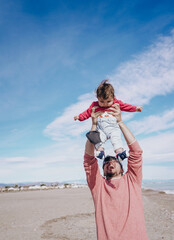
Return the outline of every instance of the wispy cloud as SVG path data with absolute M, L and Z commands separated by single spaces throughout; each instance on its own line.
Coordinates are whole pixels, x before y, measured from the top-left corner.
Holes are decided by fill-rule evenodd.
M 144 166 L 143 169 L 143 178 L 146 179 L 157 179 L 161 180 L 162 178 L 162 180 L 173 179 L 173 177 L 174 167 L 162 166 Z
M 53 139 L 56 140 L 64 139 L 71 136 L 77 136 L 82 133 L 88 130 L 90 126 L 90 125 L 89 121 L 85 121 L 82 123 L 77 121 L 75 122 L 74 120 L 74 116 L 77 115 L 87 109 L 92 102 L 94 98 L 94 94 L 87 94 L 80 96 L 78 100 L 79 100 L 77 104 L 71 105 L 65 109 L 64 113 L 60 117 L 56 118 L 53 122 L 48 125 L 44 131 L 45 134 L 49 136 Z
M 174 89 L 174 30 L 172 30 L 170 35 L 161 37 L 152 45 L 142 53 L 136 56 L 134 56 L 133 60 L 123 63 L 120 67 L 115 70 L 115 73 L 111 74 L 109 77 L 112 81 L 114 87 L 115 87 L 118 97 L 120 97 L 126 101 L 130 102 L 137 105 L 144 104 L 148 104 L 151 99 L 156 96 L 161 95 L 166 95 L 167 93 L 171 93 Z
M 46 148 L 40 149 L 34 153 L 32 157 L 19 156 L 13 157 L 4 158 L 0 158 L 1 165 L 0 174 L 4 182 L 36 181 L 63 181 L 67 180 L 85 178 L 83 167 L 83 159 L 85 142 L 85 138 L 81 138 L 77 137 L 73 142 L 69 138 L 65 141 L 60 142 Z M 21 174 L 15 174 L 19 172 Z
M 155 163 L 159 164 L 158 163 L 162 162 L 166 163 L 167 162 L 172 162 L 174 158 L 174 151 L 173 147 L 174 137 L 174 133 L 172 132 L 166 132 L 164 133 L 158 134 L 158 135 L 145 138 L 139 141 L 144 153 L 143 154 L 144 160 L 144 164 Z
M 10 163 L 22 163 L 27 162 L 31 159 L 30 158 L 24 157 L 13 157 L 9 158 L 5 158 L 4 157 L 3 162 Z M 2 163 L 2 160 L 1 161 Z
M 82 157 L 84 153 L 85 138 L 81 137 L 77 137 L 77 138 L 72 141 L 72 140 L 67 138 L 65 141 L 65 139 L 61 141 L 55 143 L 49 146 L 42 148 L 40 148 L 34 151 L 30 155 L 30 157 L 22 156 L 16 155 L 18 156 L 8 157 L 1 157 L 0 160 L 1 164 L 13 164 L 17 166 L 34 167 L 46 166 L 50 164 L 69 163 L 74 164 L 80 161 L 81 161 Z
M 151 115 L 143 119 L 140 120 L 142 121 L 133 121 L 129 122 L 129 125 L 135 135 L 142 134 L 142 133 L 144 134 L 157 133 L 158 131 L 162 131 L 174 128 L 174 109 L 170 109 L 172 110 L 165 111 L 164 113 L 160 113 L 159 115 Z

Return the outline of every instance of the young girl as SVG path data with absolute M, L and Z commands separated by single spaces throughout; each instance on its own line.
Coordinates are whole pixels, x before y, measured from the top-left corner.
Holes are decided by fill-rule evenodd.
M 114 90 L 113 86 L 109 83 L 108 84 L 108 80 L 105 80 L 101 82 L 96 91 L 96 94 L 98 101 L 92 102 L 92 103 L 89 108 L 77 116 L 74 117 L 74 121 L 75 120 L 83 121 L 87 119 L 91 116 L 91 109 L 94 107 L 98 107 L 94 110 L 96 111 L 102 111 L 103 113 L 98 119 L 97 125 L 97 129 L 100 135 L 101 142 L 100 142 L 94 145 L 97 151 L 97 158 L 103 159 L 105 157 L 104 148 L 104 144 L 108 138 L 109 139 L 110 139 L 112 144 L 118 160 L 124 160 L 127 156 L 126 157 L 126 152 L 123 148 L 123 144 L 121 138 L 121 132 L 116 120 L 117 119 L 110 114 L 108 109 L 116 103 L 120 104 L 120 109 L 121 111 L 132 112 L 141 112 L 143 107 L 139 106 L 134 106 L 123 102 L 115 98 Z

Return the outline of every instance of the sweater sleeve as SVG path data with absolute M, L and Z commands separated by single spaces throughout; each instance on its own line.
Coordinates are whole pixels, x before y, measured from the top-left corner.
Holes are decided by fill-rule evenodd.
M 133 144 L 129 145 L 129 149 L 128 166 L 128 170 L 127 172 L 132 181 L 138 183 L 141 187 L 142 177 L 142 152 L 143 152 L 139 145 L 137 141 L 136 140 Z
M 130 104 L 124 103 L 120 100 L 115 99 L 117 100 L 113 102 L 116 103 L 114 102 L 118 103 L 120 106 L 120 110 L 122 111 L 131 112 L 135 112 L 136 110 L 136 106 L 134 106 Z
M 92 108 L 95 104 L 95 102 L 93 102 L 88 109 L 81 113 L 80 113 L 78 117 L 80 117 L 78 119 L 79 121 L 83 121 L 87 119 L 91 116 L 91 110 Z
M 100 181 L 100 180 L 102 177 L 100 173 L 100 170 L 98 165 L 97 160 L 94 156 L 91 156 L 86 153 L 85 152 L 84 159 L 84 168 L 86 173 L 86 177 L 88 185 L 91 191 L 94 190 L 95 186 L 96 186 L 98 181 Z

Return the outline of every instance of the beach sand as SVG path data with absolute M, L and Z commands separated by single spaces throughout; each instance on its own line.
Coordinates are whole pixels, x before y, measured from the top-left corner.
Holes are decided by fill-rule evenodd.
M 92 198 L 88 188 L 79 188 L 75 189 L 61 189 L 19 192 L 5 193 L 0 193 L 0 240 L 42 240 L 46 239 L 55 240 L 96 240 L 96 234 L 94 208 Z M 150 240 L 158 240 L 162 239 L 167 240 L 174 240 L 174 195 L 167 194 L 150 190 L 143 190 L 143 199 L 145 214 L 147 232 Z

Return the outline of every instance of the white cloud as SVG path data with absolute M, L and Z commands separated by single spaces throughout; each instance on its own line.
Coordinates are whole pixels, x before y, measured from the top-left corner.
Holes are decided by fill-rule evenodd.
M 139 141 L 141 146 L 143 150 L 143 154 L 144 164 L 155 163 L 157 164 L 162 162 L 164 163 L 169 162 L 173 162 L 174 158 L 174 150 L 173 146 L 174 138 L 174 132 L 168 132 L 160 134 L 159 134 L 155 136 L 150 136 L 152 137 L 145 138 Z
M 31 159 L 30 158 L 26 157 L 12 157 L 10 158 L 9 156 L 8 158 L 4 158 L 3 161 L 3 162 L 10 163 L 20 163 L 27 162 Z
M 172 30 L 170 36 L 162 37 L 152 45 L 145 51 L 137 56 L 135 56 L 133 60 L 123 63 L 120 67 L 116 69 L 114 73 L 109 76 L 117 93 L 118 97 L 126 101 L 136 105 L 148 104 L 151 99 L 155 96 L 160 95 L 164 95 L 170 93 L 174 90 L 174 30 Z
M 1 168 L 0 172 L 1 174 L 1 178 L 0 182 L 18 182 L 23 181 L 21 182 L 32 181 L 62 181 L 76 179 L 85 178 L 83 166 L 83 160 L 85 144 L 86 138 L 77 137 L 74 141 L 69 140 L 60 142 L 52 145 L 52 146 L 43 149 L 39 149 L 34 156 L 30 157 L 21 157 L 1 158 L 0 160 L 1 164 Z
M 167 130 L 174 127 L 174 109 L 169 110 L 164 112 L 159 115 L 152 115 L 145 118 L 140 121 L 132 121 L 128 124 L 131 129 L 134 133 L 136 135 L 144 133 L 143 134 L 155 133 L 159 131 Z
M 56 164 L 58 165 L 63 163 L 64 164 L 75 164 L 79 163 L 79 160 L 81 163 L 84 154 L 85 138 L 83 137 L 77 137 L 77 138 L 72 141 L 72 140 L 67 138 L 66 141 L 62 141 L 45 148 L 41 149 L 38 149 L 38 150 L 34 152 L 33 156 L 28 157 L 22 156 L 8 157 L 4 158 L 0 158 L 1 165 L 2 165 L 8 168 L 9 168 L 11 165 L 13 169 L 16 165 L 17 168 L 26 168 L 30 169 L 35 168 L 46 167 L 49 165 Z
M 79 102 L 76 104 L 72 105 L 65 109 L 64 113 L 60 117 L 56 118 L 53 122 L 48 125 L 44 131 L 45 134 L 51 136 L 52 139 L 57 140 L 61 140 L 67 138 L 65 137 L 73 136 L 77 136 L 83 132 L 89 130 L 90 126 L 90 125 L 89 121 L 84 121 L 83 123 L 78 121 L 74 121 L 74 116 L 79 114 L 88 108 L 91 104 L 94 98 L 94 94 L 86 94 L 79 97 Z
M 162 180 L 173 179 L 173 177 L 174 167 L 158 166 L 144 166 L 143 169 L 143 179 L 157 179 Z

